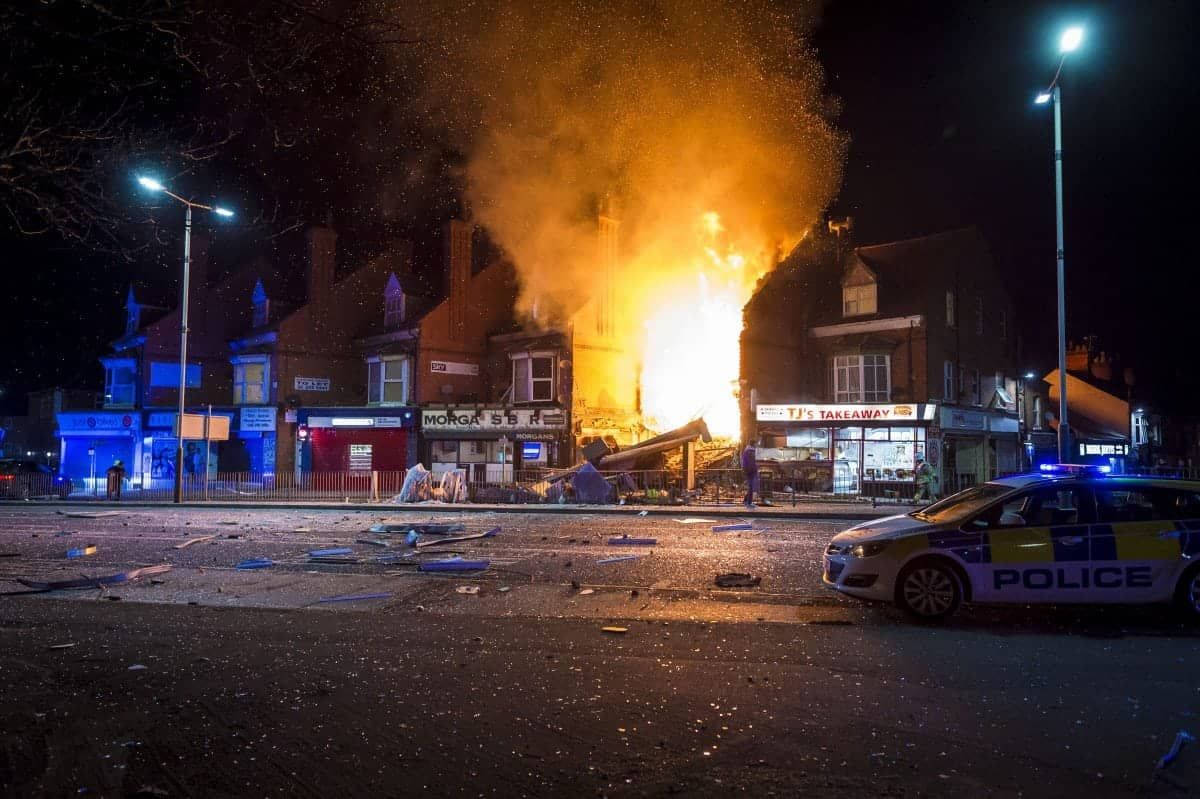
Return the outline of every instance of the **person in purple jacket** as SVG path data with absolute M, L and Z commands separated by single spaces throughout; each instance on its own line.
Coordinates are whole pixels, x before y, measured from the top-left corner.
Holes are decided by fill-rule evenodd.
M 743 504 L 749 509 L 754 507 L 754 495 L 758 493 L 761 500 L 761 492 L 759 486 L 757 456 L 756 449 L 753 440 L 746 445 L 741 454 L 741 466 L 744 473 L 747 485 L 747 490 Z

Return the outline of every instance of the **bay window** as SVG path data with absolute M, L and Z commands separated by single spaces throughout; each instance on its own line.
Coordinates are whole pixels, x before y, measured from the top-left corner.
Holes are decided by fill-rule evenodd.
M 136 389 L 137 377 L 135 360 L 130 359 L 108 359 L 103 362 L 106 369 L 104 402 L 105 406 L 134 406 L 136 399 Z
M 511 354 L 513 370 L 513 402 L 550 402 L 555 399 L 554 380 L 554 366 L 555 356 L 553 352 L 531 352 Z
M 857 403 L 886 402 L 890 401 L 890 357 L 886 355 L 850 355 L 835 357 L 833 361 L 833 391 L 834 401 L 838 403 Z
M 270 395 L 268 387 L 269 371 L 267 356 L 250 356 L 233 360 L 234 374 L 233 403 L 239 405 L 248 405 L 267 404 Z
M 369 358 L 368 363 L 368 404 L 401 405 L 407 404 L 409 393 L 409 359 L 404 357 Z

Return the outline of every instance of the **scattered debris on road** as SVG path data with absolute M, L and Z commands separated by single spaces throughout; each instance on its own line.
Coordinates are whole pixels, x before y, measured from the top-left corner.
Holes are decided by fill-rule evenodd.
M 716 575 L 715 584 L 720 587 L 726 588 L 731 587 L 758 587 L 761 583 L 761 577 L 754 576 L 746 573 L 725 573 Z
M 479 571 L 486 570 L 490 564 L 490 560 L 466 560 L 457 558 L 447 560 L 433 561 L 420 564 L 418 570 L 424 572 L 463 571 Z
M 324 597 L 318 600 L 318 603 L 333 603 L 362 601 L 391 598 L 393 594 L 389 592 L 354 595 L 345 595 L 328 597 Z
M 465 531 L 465 526 L 460 523 L 435 523 L 401 524 L 378 523 L 369 527 L 368 532 L 383 534 L 391 534 L 415 532 L 419 534 L 439 535 Z
M 617 634 L 622 634 L 626 633 L 628 628 L 624 627 L 616 626 L 606 626 L 601 628 L 602 633 Z
M 467 595 L 474 595 L 478 594 L 480 590 L 479 586 L 460 586 L 456 588 L 456 593 Z
M 414 544 L 418 548 L 454 543 L 471 540 L 494 537 L 500 533 L 501 527 L 495 527 L 485 532 L 470 535 L 458 536 L 424 542 L 418 542 Z
M 72 512 L 57 510 L 56 513 L 71 518 L 87 518 L 91 519 L 108 517 L 122 515 L 125 511 L 114 511 L 82 512 L 83 511 Z
M 127 671 L 138 671 L 147 670 L 147 666 L 140 664 L 133 664 L 128 667 Z
M 595 593 L 594 589 L 589 588 L 585 588 L 578 592 L 580 596 L 585 596 L 590 595 Z
M 627 561 L 637 560 L 641 558 L 641 555 L 623 555 L 619 556 L 614 556 L 600 559 L 596 561 L 596 565 L 601 565 Z
M 1180 730 L 1175 737 L 1171 747 L 1166 754 L 1157 761 L 1156 765 L 1156 769 L 1161 770 L 1168 766 L 1177 759 L 1185 743 L 1196 741 L 1195 737 L 1185 730 Z
M 21 553 L 17 552 L 0 552 L 0 558 L 17 557 L 21 556 Z
M 677 523 L 684 524 L 705 524 L 710 522 L 710 519 L 691 517 L 686 518 L 677 518 L 673 520 Z
M 48 648 L 50 650 L 62 650 L 72 648 L 76 646 L 76 643 L 72 642 L 70 643 L 66 643 L 50 645 Z
M 392 545 L 390 541 L 379 539 L 356 539 L 356 543 L 374 546 L 382 548 L 388 548 Z
M 326 549 L 316 550 L 308 552 L 308 555 L 313 558 L 323 558 L 342 555 L 348 555 L 353 553 L 353 549 L 346 547 L 337 547 Z
M 610 538 L 607 545 L 614 546 L 654 546 L 658 543 L 656 538 L 633 538 L 626 535 L 616 538 Z
M 217 535 L 213 534 L 190 538 L 178 544 L 174 545 L 173 549 L 184 549 L 194 544 L 201 543 L 213 540 L 217 538 Z
M 65 589 L 82 589 L 121 584 L 132 581 L 140 577 L 163 573 L 172 570 L 170 565 L 163 564 L 154 566 L 144 567 L 116 574 L 97 577 L 86 577 L 69 580 L 51 581 L 40 581 L 18 578 L 17 582 L 37 591 L 49 591 Z
M 267 558 L 255 558 L 245 560 L 237 564 L 235 568 L 239 570 L 249 570 L 273 567 L 274 561 Z
M 731 524 L 717 525 L 712 527 L 712 532 L 723 532 L 734 531 L 753 530 L 753 523 L 733 523 Z
M 96 553 L 97 549 L 96 545 L 85 545 L 87 546 L 73 548 L 69 549 L 66 554 L 67 558 L 71 559 L 90 556 Z
M 497 589 L 498 592 L 502 593 L 506 593 L 510 591 L 512 589 L 508 586 L 502 586 Z

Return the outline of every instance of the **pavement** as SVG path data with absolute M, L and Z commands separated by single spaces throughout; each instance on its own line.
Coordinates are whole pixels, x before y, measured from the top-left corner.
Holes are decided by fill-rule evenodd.
M 845 519 L 750 518 L 751 530 L 714 533 L 712 519 L 682 508 L 672 515 L 569 514 L 284 508 L 73 508 L 29 504 L 0 507 L 0 632 L 0 796 L 615 796 L 724 795 L 797 796 L 1200 796 L 1200 746 L 1187 747 L 1168 769 L 1154 768 L 1181 729 L 1200 734 L 1200 634 L 1158 608 L 967 608 L 944 626 L 913 625 L 891 607 L 863 605 L 826 591 L 819 583 L 820 551 Z M 431 547 L 384 565 L 373 558 L 412 551 L 402 541 L 365 532 L 377 522 L 461 522 L 471 533 L 501 527 L 495 537 Z M 166 563 L 171 571 L 119 586 L 30 594 L 15 578 L 71 579 Z M 449 575 L 425 573 L 401 562 L 453 556 L 491 561 L 487 571 Z M 719 589 L 712 578 L 725 570 L 761 576 L 757 588 Z M 354 563 L 313 564 L 308 551 L 350 547 Z M 239 572 L 234 565 L 249 558 L 270 558 L 269 569 Z M 609 545 L 622 535 L 657 539 L 652 547 Z M 67 560 L 66 549 L 95 544 L 94 555 Z M 377 598 L 332 602 L 319 600 L 366 595 Z M 632 553 L 636 560 L 597 562 Z M 358 540 L 393 540 L 386 548 Z

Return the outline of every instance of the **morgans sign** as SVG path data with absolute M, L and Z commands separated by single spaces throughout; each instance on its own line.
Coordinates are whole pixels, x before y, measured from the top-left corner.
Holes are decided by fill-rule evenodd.
M 936 408 L 933 404 L 814 404 L 758 405 L 756 409 L 756 420 L 762 422 L 799 422 L 822 423 L 857 422 L 912 422 L 933 420 Z
M 421 410 L 422 428 L 427 431 L 516 431 L 563 430 L 566 425 L 566 415 L 562 409 L 555 407 L 540 408 L 478 407 L 443 408 L 429 407 Z

